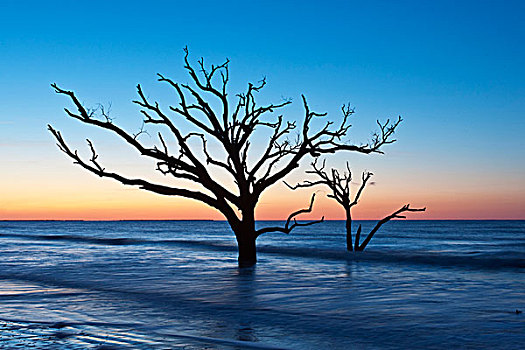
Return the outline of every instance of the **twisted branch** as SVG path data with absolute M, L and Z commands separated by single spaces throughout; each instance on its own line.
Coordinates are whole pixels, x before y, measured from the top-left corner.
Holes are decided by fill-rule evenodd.
M 324 222 L 324 216 L 319 220 L 310 221 L 306 222 L 299 222 L 296 220 L 296 216 L 306 213 L 310 213 L 312 211 L 315 198 L 315 192 L 311 198 L 310 204 L 308 208 L 298 210 L 290 214 L 285 223 L 283 227 L 276 226 L 263 228 L 256 231 L 256 236 L 260 236 L 262 234 L 270 232 L 280 232 L 288 234 L 296 227 L 303 226 L 308 226 L 319 223 Z
M 360 246 L 359 242 L 356 238 L 356 244 L 355 251 L 363 251 L 366 247 L 374 235 L 380 228 L 382 225 L 395 218 L 406 218 L 406 215 L 398 215 L 404 212 L 422 212 L 426 210 L 426 207 L 422 208 L 410 208 L 410 204 L 407 204 L 402 207 L 393 213 L 380 220 L 370 232 L 366 238 Z

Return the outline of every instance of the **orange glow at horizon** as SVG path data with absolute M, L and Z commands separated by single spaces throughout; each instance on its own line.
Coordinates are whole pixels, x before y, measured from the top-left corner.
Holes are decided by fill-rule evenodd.
M 222 214 L 212 208 L 193 200 L 177 197 L 167 197 L 111 185 L 107 186 L 70 189 L 72 193 L 67 193 L 67 189 L 52 194 L 45 191 L 26 193 L 21 196 L 3 197 L 0 209 L 0 220 L 148 220 L 224 220 Z M 414 207 L 428 207 L 425 213 L 409 213 L 407 218 L 415 220 L 436 219 L 524 219 L 525 200 L 520 195 L 504 198 L 484 194 L 453 197 L 449 195 L 432 193 L 432 197 L 425 193 L 400 196 L 394 193 L 382 193 L 371 190 L 352 211 L 353 219 L 380 219 L 407 203 Z M 271 189 L 260 201 L 256 211 L 256 219 L 261 220 L 284 220 L 291 212 L 309 206 L 310 192 L 296 192 Z M 344 211 L 334 200 L 327 198 L 325 191 L 317 191 L 317 196 L 312 213 L 303 215 L 298 219 L 319 219 L 322 215 L 328 220 L 344 220 Z
M 2 189 L 0 200 L 0 220 L 123 220 L 127 219 L 176 220 L 225 220 L 221 213 L 199 202 L 187 198 L 161 196 L 109 180 L 103 180 L 64 162 L 48 171 L 37 174 L 38 184 L 33 173 L 12 171 L 4 173 L 6 186 Z M 493 185 L 489 188 L 479 180 L 467 177 L 454 179 L 456 187 L 424 176 L 425 181 L 386 173 L 375 175 L 378 184 L 367 186 L 361 200 L 352 212 L 354 219 L 379 219 L 391 213 L 406 203 L 410 203 L 412 207 L 427 207 L 427 211 L 422 213 L 409 213 L 406 218 L 415 220 L 434 219 L 525 219 L 525 193 L 519 177 L 500 186 Z M 318 219 L 323 216 L 328 220 L 344 220 L 344 211 L 335 201 L 326 197 L 328 191 L 322 187 L 291 191 L 282 184 L 277 184 L 263 193 L 256 210 L 256 219 L 261 220 L 284 220 L 291 212 L 308 207 L 313 191 L 317 195 L 312 213 L 303 215 L 297 219 Z M 428 188 L 429 183 L 439 183 L 440 187 Z M 298 181 L 299 171 L 291 182 Z

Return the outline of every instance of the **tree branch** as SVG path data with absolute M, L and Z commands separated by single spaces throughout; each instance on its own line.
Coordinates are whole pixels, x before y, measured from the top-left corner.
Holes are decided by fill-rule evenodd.
M 92 166 L 83 161 L 79 156 L 77 151 L 72 151 L 68 146 L 61 135 L 60 131 L 55 130 L 52 126 L 48 125 L 48 129 L 54 136 L 56 138 L 58 147 L 65 153 L 75 161 L 75 163 L 94 174 L 103 177 L 111 178 L 123 184 L 128 185 L 138 186 L 142 189 L 163 195 L 178 196 L 195 199 L 203 202 L 210 206 L 220 210 L 224 210 L 216 199 L 202 193 L 185 189 L 170 187 L 153 183 L 140 179 L 130 179 L 115 173 L 108 172 L 98 164 L 97 160 L 98 156 L 96 153 L 92 143 L 88 139 L 88 143 L 92 154 L 90 161 L 95 165 Z
M 402 207 L 393 213 L 386 217 L 380 220 L 370 232 L 366 238 L 360 246 L 356 246 L 356 251 L 363 251 L 366 247 L 374 235 L 379 229 L 382 225 L 395 218 L 406 218 L 406 216 L 398 215 L 404 212 L 422 212 L 426 210 L 426 208 L 410 208 L 410 204 L 406 204 L 406 205 Z
M 309 226 L 314 224 L 324 222 L 324 216 L 319 220 L 311 221 L 302 223 L 297 221 L 295 217 L 301 214 L 308 213 L 312 211 L 315 198 L 315 192 L 311 198 L 310 204 L 308 208 L 298 210 L 290 214 L 284 226 L 285 227 L 280 227 L 276 226 L 272 227 L 267 227 L 260 229 L 255 232 L 257 237 L 264 233 L 273 232 L 280 232 L 288 234 L 296 227 L 303 226 Z

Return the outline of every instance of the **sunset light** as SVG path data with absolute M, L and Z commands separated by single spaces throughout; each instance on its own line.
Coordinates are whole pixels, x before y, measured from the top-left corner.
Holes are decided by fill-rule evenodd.
M 0 348 L 73 350 L 250 349 L 322 350 L 375 349 L 523 349 L 525 272 L 525 0 L 366 1 L 344 0 L 104 1 L 1 1 L 0 9 Z

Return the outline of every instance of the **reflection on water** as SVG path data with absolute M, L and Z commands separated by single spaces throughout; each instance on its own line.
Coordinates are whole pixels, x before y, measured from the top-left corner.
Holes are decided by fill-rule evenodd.
M 524 257 L 525 224 L 521 222 L 494 222 L 492 231 L 487 223 L 465 222 L 465 237 L 458 234 L 461 223 L 431 223 L 426 226 L 420 222 L 395 223 L 369 252 L 350 258 L 344 251 L 344 234 L 334 228 L 335 222 L 323 232 L 309 228 L 292 237 L 270 236 L 261 241 L 258 267 L 238 270 L 232 239 L 222 223 L 203 222 L 189 226 L 183 222 L 87 223 L 3 223 L 0 229 L 0 320 L 0 340 L 29 347 L 51 345 L 64 350 L 100 346 L 123 348 L 237 349 L 243 347 L 305 349 L 475 347 L 520 348 L 525 327 L 525 318 L 514 310 L 525 309 L 525 279 L 519 263 Z M 491 242 L 496 231 L 503 239 L 501 245 Z M 207 234 L 214 238 L 211 244 L 203 239 Z M 114 238 L 127 238 L 113 245 Z M 38 236 L 52 236 L 48 240 Z

